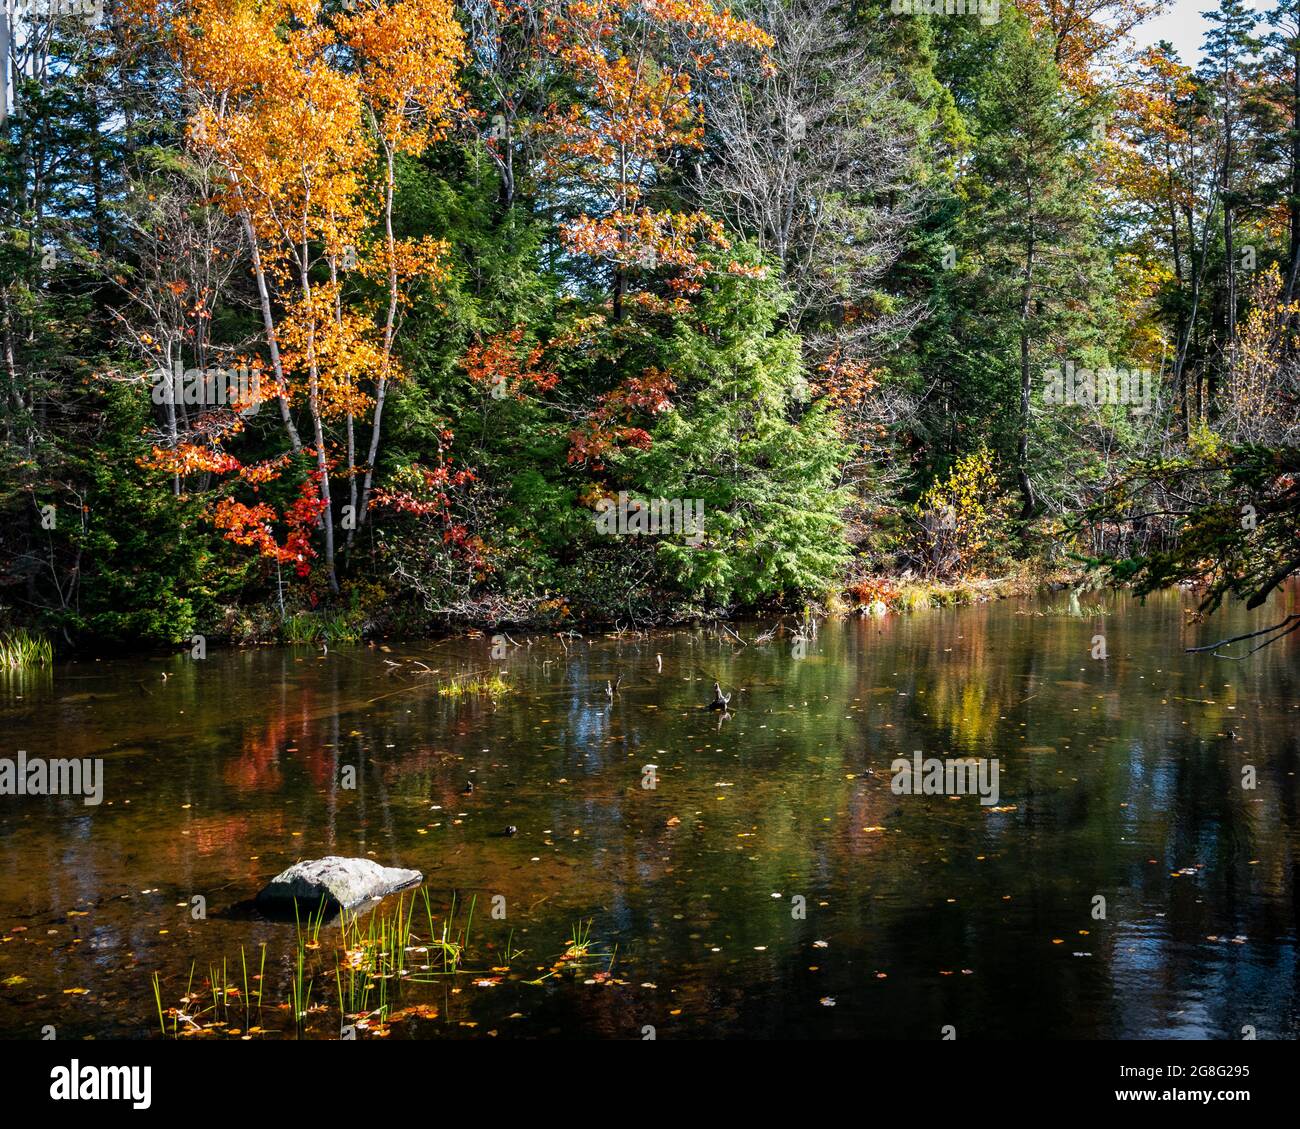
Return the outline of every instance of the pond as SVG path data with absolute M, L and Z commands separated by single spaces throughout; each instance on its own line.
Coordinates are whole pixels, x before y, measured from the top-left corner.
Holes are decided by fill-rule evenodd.
M 1300 1029 L 1296 961 L 1300 633 L 1239 663 L 1183 649 L 1273 621 L 1295 590 L 1254 614 L 1235 608 L 1189 624 L 1190 594 L 1088 596 L 1073 616 L 1063 595 L 825 623 L 803 644 L 784 633 L 759 643 L 767 622 L 650 633 L 512 636 L 495 660 L 492 636 L 331 648 L 262 648 L 160 658 L 81 661 L 0 683 L 5 758 L 102 758 L 103 802 L 68 796 L 0 796 L 0 1028 L 11 1038 L 170 1038 L 729 1037 L 1004 1038 L 1295 1037 Z M 350 924 L 264 921 L 247 904 L 267 880 L 294 861 L 334 853 L 420 869 L 424 887 Z M 903 793 L 893 761 L 922 756 L 998 766 L 998 796 Z M 498 671 L 510 689 L 494 696 L 441 694 L 453 676 Z M 732 696 L 728 712 L 708 710 L 715 677 Z

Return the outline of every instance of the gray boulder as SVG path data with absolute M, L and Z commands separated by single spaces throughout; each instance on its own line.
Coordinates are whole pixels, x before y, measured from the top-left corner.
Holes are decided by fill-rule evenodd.
M 423 877 L 419 871 L 401 868 L 384 867 L 369 859 L 329 856 L 295 863 L 272 879 L 256 898 L 258 908 L 268 912 L 293 914 L 295 900 L 303 916 L 316 910 L 323 902 L 327 910 L 355 909 L 368 902 L 420 883 Z

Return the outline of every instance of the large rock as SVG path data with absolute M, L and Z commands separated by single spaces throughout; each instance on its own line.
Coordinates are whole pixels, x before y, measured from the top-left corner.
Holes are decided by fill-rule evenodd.
M 257 904 L 262 910 L 292 913 L 296 900 L 303 916 L 316 910 L 323 902 L 328 910 L 355 909 L 368 902 L 420 883 L 423 877 L 419 871 L 401 868 L 384 867 L 369 859 L 329 856 L 320 859 L 298 862 L 277 875 L 257 896 Z

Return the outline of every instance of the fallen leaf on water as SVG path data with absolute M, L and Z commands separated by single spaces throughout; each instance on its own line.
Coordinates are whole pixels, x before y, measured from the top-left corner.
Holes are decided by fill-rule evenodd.
M 436 1006 L 429 1004 L 419 1004 L 400 1009 L 389 1016 L 389 1021 L 392 1022 L 410 1018 L 431 1019 L 437 1018 L 439 1012 Z

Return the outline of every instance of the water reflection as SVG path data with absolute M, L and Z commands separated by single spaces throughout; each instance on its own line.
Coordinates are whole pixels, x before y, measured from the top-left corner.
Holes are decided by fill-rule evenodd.
M 50 678 L 0 686 L 7 755 L 104 757 L 107 799 L 92 810 L 75 797 L 0 799 L 0 1020 L 10 1032 L 144 1036 L 156 1031 L 151 973 L 179 997 L 190 968 L 268 943 L 267 1000 L 286 997 L 293 929 L 229 912 L 290 861 L 332 852 L 421 868 L 436 902 L 505 896 L 506 920 L 477 919 L 485 968 L 510 939 L 527 954 L 496 987 L 409 985 L 406 997 L 438 1006 L 437 1034 L 640 1036 L 643 1024 L 672 1035 L 934 1037 L 948 1023 L 963 1037 L 1239 1037 L 1247 1024 L 1265 1038 L 1297 1035 L 1295 858 L 1299 635 L 1238 664 L 1182 649 L 1257 623 L 1238 610 L 1188 628 L 1178 593 L 1148 600 L 1107 599 L 1103 616 L 1062 617 L 1044 600 L 826 624 L 797 659 L 788 635 L 745 647 L 721 629 L 525 640 L 494 665 L 486 639 L 331 650 L 267 648 L 188 659 L 70 664 Z M 898 796 L 890 790 L 890 762 L 918 750 L 939 757 L 998 757 L 1001 795 L 996 811 L 971 796 Z M 622 984 L 561 975 L 530 986 L 585 918 Z M 499 700 L 442 698 L 435 689 L 453 674 L 499 667 L 515 691 Z M 706 708 L 715 678 L 734 693 L 728 718 Z M 212 908 L 205 922 L 190 917 L 195 893 Z M 1108 659 L 1090 658 L 1096 634 L 1106 635 Z

